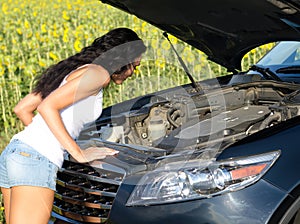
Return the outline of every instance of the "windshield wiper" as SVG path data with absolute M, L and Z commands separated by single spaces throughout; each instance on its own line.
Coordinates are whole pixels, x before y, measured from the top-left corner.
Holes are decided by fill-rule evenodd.
M 202 90 L 202 89 L 194 80 L 191 74 L 190 74 L 186 65 L 182 59 L 179 55 L 169 38 L 167 33 L 165 31 L 163 34 L 166 38 L 170 44 L 178 59 L 185 72 L 190 80 L 192 85 L 195 89 L 197 92 L 201 92 Z
M 300 73 L 300 66 L 298 65 L 294 66 L 290 66 L 281 68 L 276 71 L 278 73 L 290 74 L 295 73 Z
M 250 70 L 257 71 L 263 75 L 266 79 L 272 79 L 276 81 L 282 81 L 277 75 L 268 68 L 261 67 L 256 65 L 252 65 L 250 68 Z

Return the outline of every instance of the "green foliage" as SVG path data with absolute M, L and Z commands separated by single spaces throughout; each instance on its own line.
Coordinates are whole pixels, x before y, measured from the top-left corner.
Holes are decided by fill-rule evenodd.
M 4 217 L 4 206 L 2 200 L 3 202 L 2 195 L 0 192 L 0 224 L 3 224 L 5 222 Z

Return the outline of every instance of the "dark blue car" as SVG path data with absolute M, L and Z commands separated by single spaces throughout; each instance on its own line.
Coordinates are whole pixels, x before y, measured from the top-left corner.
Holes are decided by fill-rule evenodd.
M 227 68 L 229 72 L 227 76 L 196 82 L 186 70 L 191 80 L 191 84 L 175 87 L 132 99 L 106 108 L 97 122 L 86 127 L 77 140 L 81 147 L 96 146 L 106 146 L 120 151 L 119 155 L 89 164 L 80 164 L 67 157 L 58 175 L 57 186 L 51 223 L 167 224 L 193 223 L 230 224 L 265 224 L 269 223 L 284 224 L 300 224 L 300 218 L 300 70 L 300 0 L 253 0 L 249 1 L 233 0 L 189 0 L 185 1 L 171 0 L 102 0 L 104 2 L 138 17 L 156 26 L 166 32 L 165 37 L 169 33 L 207 54 L 209 59 Z M 274 48 L 246 71 L 241 71 L 241 59 L 249 50 L 270 42 L 277 43 Z

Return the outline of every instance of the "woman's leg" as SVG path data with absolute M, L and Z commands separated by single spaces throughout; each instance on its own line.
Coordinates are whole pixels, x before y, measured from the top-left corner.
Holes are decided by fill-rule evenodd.
M 4 201 L 5 217 L 6 223 L 10 223 L 9 219 L 10 209 L 10 203 L 11 189 L 9 188 L 1 188 L 1 190 L 3 197 Z
M 51 213 L 54 197 L 54 191 L 47 188 L 40 187 L 26 186 L 17 186 L 11 188 L 10 213 L 10 224 L 47 224 L 49 220 Z

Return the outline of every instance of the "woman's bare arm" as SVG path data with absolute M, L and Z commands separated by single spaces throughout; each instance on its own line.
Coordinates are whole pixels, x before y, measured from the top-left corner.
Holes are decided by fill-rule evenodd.
M 42 98 L 40 94 L 31 93 L 27 95 L 24 98 L 18 102 L 14 109 L 14 112 L 21 121 L 26 126 L 32 122 L 32 118 L 35 116 L 34 112 L 42 101 Z
M 43 118 L 54 135 L 58 140 L 61 144 L 63 148 L 67 150 L 76 161 L 81 162 L 87 162 L 96 159 L 103 158 L 107 155 L 113 155 L 117 152 L 111 149 L 99 150 L 92 149 L 82 150 L 79 147 L 69 134 L 66 129 L 63 123 L 59 112 L 64 108 L 75 103 L 76 102 L 89 96 L 97 94 L 100 89 L 108 85 L 110 79 L 109 75 L 106 70 L 99 66 L 91 65 L 83 74 L 79 75 L 74 74 L 74 78 L 70 80 L 64 85 L 54 91 L 41 102 L 37 109 Z

